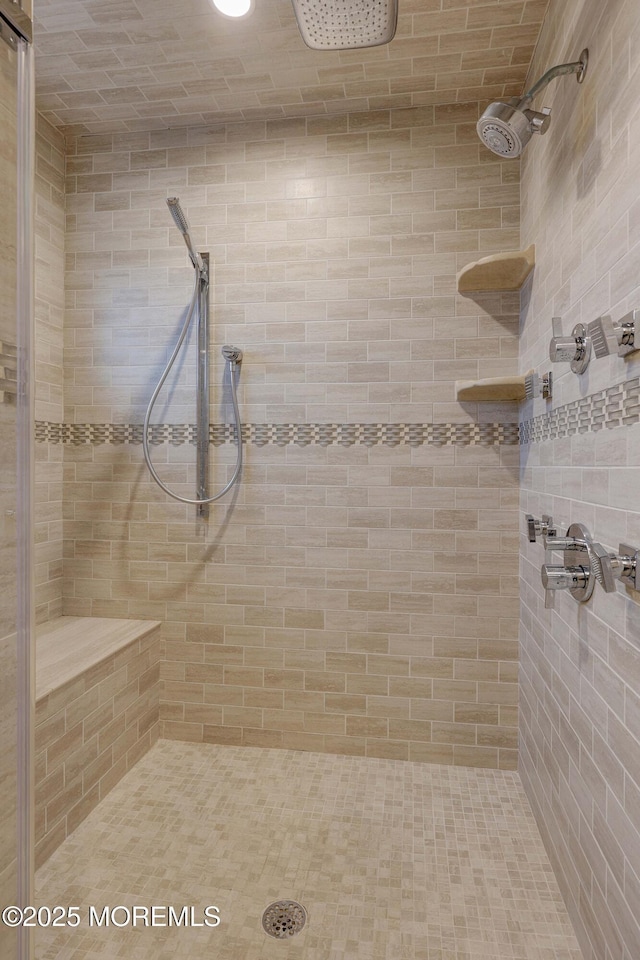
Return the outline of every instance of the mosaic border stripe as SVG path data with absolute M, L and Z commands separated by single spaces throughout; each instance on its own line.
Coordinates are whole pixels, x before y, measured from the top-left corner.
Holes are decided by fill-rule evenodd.
M 271 444 L 280 446 L 295 445 L 389 446 L 458 445 L 519 445 L 518 423 L 438 423 L 424 424 L 380 423 L 348 424 L 325 423 L 313 424 L 297 423 L 274 424 L 262 423 L 247 423 L 242 426 L 244 441 L 260 446 Z M 35 421 L 35 438 L 37 442 L 77 445 L 120 444 L 142 444 L 143 424 L 76 424 Z M 196 426 L 192 424 L 160 424 L 150 427 L 150 440 L 152 444 L 170 443 L 176 445 L 195 443 Z M 210 429 L 210 441 L 215 447 L 235 440 L 235 428 L 229 424 L 211 424 Z
M 640 376 L 629 380 L 557 408 L 549 413 L 532 418 L 520 424 L 520 444 L 527 444 L 568 437 L 584 433 L 636 424 L 640 422 Z
M 243 441 L 260 446 L 271 444 L 279 446 L 296 445 L 388 446 L 459 445 L 523 445 L 640 423 L 640 377 L 636 377 L 519 423 L 413 423 L 309 423 L 243 423 Z M 129 444 L 142 445 L 143 424 L 77 424 L 35 421 L 35 441 L 70 445 Z M 195 424 L 159 424 L 150 427 L 152 444 L 170 443 L 176 445 L 195 443 Z M 210 425 L 210 444 L 218 446 L 235 440 L 235 430 L 232 425 L 219 423 Z

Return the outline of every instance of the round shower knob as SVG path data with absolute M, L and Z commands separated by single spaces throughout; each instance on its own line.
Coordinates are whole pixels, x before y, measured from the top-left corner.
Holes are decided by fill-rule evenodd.
M 551 362 L 572 362 L 576 357 L 578 346 L 574 337 L 565 337 L 561 338 L 554 338 L 551 343 L 550 347 L 549 356 Z
M 562 336 L 562 320 L 555 316 L 552 320 L 552 336 L 549 349 L 549 357 L 552 362 L 569 362 L 573 373 L 580 374 L 584 373 L 590 362 L 592 350 L 592 343 L 586 327 L 580 323 L 575 325 L 570 336 Z
M 556 590 L 582 588 L 586 588 L 589 578 L 589 571 L 582 567 L 571 567 L 559 566 L 544 564 L 541 569 L 542 584 L 545 590 Z

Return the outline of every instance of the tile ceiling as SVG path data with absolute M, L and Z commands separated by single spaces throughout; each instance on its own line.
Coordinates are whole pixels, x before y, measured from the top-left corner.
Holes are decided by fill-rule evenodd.
M 232 21 L 218 15 L 207 0 L 35 0 L 37 107 L 54 124 L 72 134 L 126 132 L 233 121 L 317 115 L 480 100 L 484 102 L 521 92 L 548 0 L 399 0 L 398 30 L 390 45 L 346 51 L 315 51 L 306 47 L 299 33 L 290 0 L 256 0 L 255 12 L 245 20 Z

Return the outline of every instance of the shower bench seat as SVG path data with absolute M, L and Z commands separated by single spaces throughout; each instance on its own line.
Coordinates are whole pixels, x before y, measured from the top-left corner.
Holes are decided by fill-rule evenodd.
M 40 866 L 157 739 L 158 729 L 160 623 L 156 621 L 64 616 L 38 626 L 36 632 L 36 705 L 35 714 L 36 786 L 36 866 Z

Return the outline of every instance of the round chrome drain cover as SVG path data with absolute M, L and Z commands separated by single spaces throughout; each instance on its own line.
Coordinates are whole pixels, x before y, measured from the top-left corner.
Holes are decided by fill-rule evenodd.
M 307 921 L 307 914 L 305 909 L 299 902 L 288 900 L 280 900 L 269 905 L 264 912 L 262 919 L 262 925 L 264 930 L 269 936 L 280 939 L 285 939 L 295 935 L 301 931 Z

